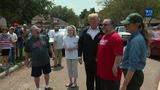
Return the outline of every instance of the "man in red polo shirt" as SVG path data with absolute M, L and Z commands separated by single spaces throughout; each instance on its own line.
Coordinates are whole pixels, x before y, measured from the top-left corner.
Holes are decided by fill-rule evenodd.
M 101 83 L 101 90 L 119 90 L 120 84 L 121 75 L 122 73 L 120 68 L 119 67 L 122 58 L 123 52 L 123 43 L 122 39 L 118 33 L 114 31 L 114 24 L 112 20 L 110 19 L 104 19 L 103 24 L 103 30 L 105 34 L 103 36 L 100 41 L 98 46 L 97 59 L 97 74 L 100 79 Z

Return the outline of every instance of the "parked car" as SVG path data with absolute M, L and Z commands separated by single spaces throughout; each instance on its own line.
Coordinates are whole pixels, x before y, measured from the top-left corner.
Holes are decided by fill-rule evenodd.
M 160 56 L 160 30 L 152 30 L 149 32 L 151 36 L 151 41 L 150 46 L 151 54 L 150 52 L 151 56 Z
M 128 40 L 129 39 L 131 34 L 128 32 L 127 32 L 125 27 L 123 26 L 117 26 L 115 29 L 122 38 L 124 43 L 124 45 L 126 45 Z

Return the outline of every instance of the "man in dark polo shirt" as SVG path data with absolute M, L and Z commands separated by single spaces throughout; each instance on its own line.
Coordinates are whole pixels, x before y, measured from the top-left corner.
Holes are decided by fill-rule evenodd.
M 25 50 L 26 54 L 26 64 L 27 66 L 29 61 L 28 57 L 28 53 L 30 53 L 31 54 L 32 68 L 31 76 L 35 77 L 34 78 L 35 83 L 36 87 L 36 90 L 40 90 L 40 77 L 42 74 L 42 73 L 44 74 L 44 78 L 46 83 L 45 90 L 52 90 L 49 86 L 49 73 L 51 72 L 50 61 L 48 50 L 50 49 L 49 43 L 47 37 L 43 35 L 40 35 L 40 28 L 36 27 L 38 26 L 35 26 L 35 25 L 31 27 L 32 32 L 31 30 L 32 35 L 31 38 L 29 38 L 26 42 Z

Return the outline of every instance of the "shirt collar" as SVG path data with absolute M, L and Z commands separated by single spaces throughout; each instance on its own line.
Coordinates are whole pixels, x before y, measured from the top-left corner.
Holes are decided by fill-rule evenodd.
M 131 34 L 131 38 L 129 39 L 131 39 L 140 33 L 141 30 L 139 28 L 138 30 L 134 32 Z
M 99 26 L 98 25 L 96 29 L 92 29 L 90 25 L 89 28 L 89 30 L 99 30 Z

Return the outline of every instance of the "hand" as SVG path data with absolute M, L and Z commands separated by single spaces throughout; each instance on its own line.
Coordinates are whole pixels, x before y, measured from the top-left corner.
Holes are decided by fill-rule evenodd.
M 72 48 L 67 48 L 67 49 L 70 53 L 72 50 Z
M 52 56 L 52 60 L 55 60 L 55 54 L 53 52 Z
M 80 57 L 78 57 L 79 63 L 82 64 L 82 58 Z
M 121 90 L 127 90 L 127 87 L 123 85 L 120 89 Z
M 115 66 L 113 66 L 112 71 L 113 74 L 116 78 L 117 76 L 117 67 Z
M 26 67 L 30 66 L 29 65 L 29 60 L 27 59 L 26 58 L 25 63 Z

